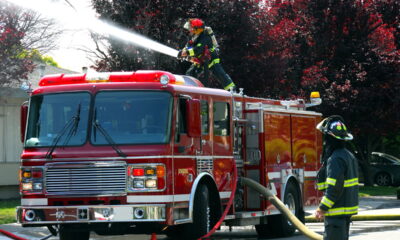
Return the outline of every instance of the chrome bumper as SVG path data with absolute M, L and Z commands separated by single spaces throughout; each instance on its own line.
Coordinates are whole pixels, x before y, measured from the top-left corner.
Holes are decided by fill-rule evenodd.
M 18 223 L 25 224 L 50 224 L 73 223 L 94 223 L 117 222 L 161 222 L 166 221 L 166 204 L 158 204 L 156 205 L 118 205 L 109 206 L 105 205 L 87 206 L 23 206 L 17 207 L 17 217 Z

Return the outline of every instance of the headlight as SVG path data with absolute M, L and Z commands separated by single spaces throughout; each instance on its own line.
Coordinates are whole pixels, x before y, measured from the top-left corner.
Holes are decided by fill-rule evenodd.
M 33 190 L 42 190 L 43 188 L 42 184 L 43 186 L 42 182 L 36 182 L 34 183 L 33 184 Z
M 153 179 L 147 179 L 145 183 L 146 188 L 157 188 L 157 180 Z
M 133 179 L 133 188 L 144 188 L 144 180 L 140 179 Z
M 141 192 L 158 191 L 162 191 L 166 188 L 165 182 L 166 184 L 166 173 L 165 175 L 166 170 L 164 164 L 133 164 L 128 166 L 127 172 L 128 174 L 128 192 Z
M 30 182 L 26 183 L 22 183 L 22 190 L 25 191 L 31 191 L 32 189 L 32 183 Z
M 43 168 L 41 167 L 22 167 L 20 170 L 20 188 L 21 194 L 26 195 L 32 194 L 43 193 Z

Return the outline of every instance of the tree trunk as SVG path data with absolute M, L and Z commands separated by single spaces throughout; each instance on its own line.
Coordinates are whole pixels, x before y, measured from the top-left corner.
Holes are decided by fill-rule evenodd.
M 382 137 L 378 136 L 371 135 L 368 135 L 364 136 L 358 136 L 358 141 L 355 141 L 351 143 L 351 145 L 355 153 L 358 160 L 359 166 L 361 169 L 363 175 L 364 181 L 364 185 L 367 186 L 371 186 L 374 184 L 374 180 L 372 178 L 370 169 L 370 165 L 371 153 L 376 150 L 379 145 L 380 145 L 382 141 Z
M 364 186 L 372 186 L 373 184 L 373 180 L 371 175 L 369 164 L 365 164 L 365 162 L 361 163 L 360 166 L 363 174 L 364 182 Z M 360 161 L 359 162 L 360 164 Z

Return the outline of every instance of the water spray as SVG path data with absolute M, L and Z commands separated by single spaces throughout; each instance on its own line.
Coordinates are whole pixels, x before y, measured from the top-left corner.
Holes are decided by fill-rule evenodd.
M 47 0 L 37 0 L 33 1 L 19 0 L 4 0 L 24 8 L 32 10 L 44 16 L 58 21 L 67 27 L 76 28 L 87 29 L 102 35 L 109 35 L 129 43 L 173 57 L 177 57 L 178 51 L 174 49 L 138 34 L 113 25 L 104 21 L 102 21 L 91 15 L 82 11 L 75 10 L 64 5 Z

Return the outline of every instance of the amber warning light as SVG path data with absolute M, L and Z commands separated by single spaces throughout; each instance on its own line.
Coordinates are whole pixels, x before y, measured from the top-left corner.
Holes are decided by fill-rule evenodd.
M 316 91 L 315 92 L 311 92 L 310 97 L 310 103 L 308 103 L 307 102 L 306 107 L 311 107 L 319 105 L 322 103 L 322 99 L 320 97 L 320 93 Z

